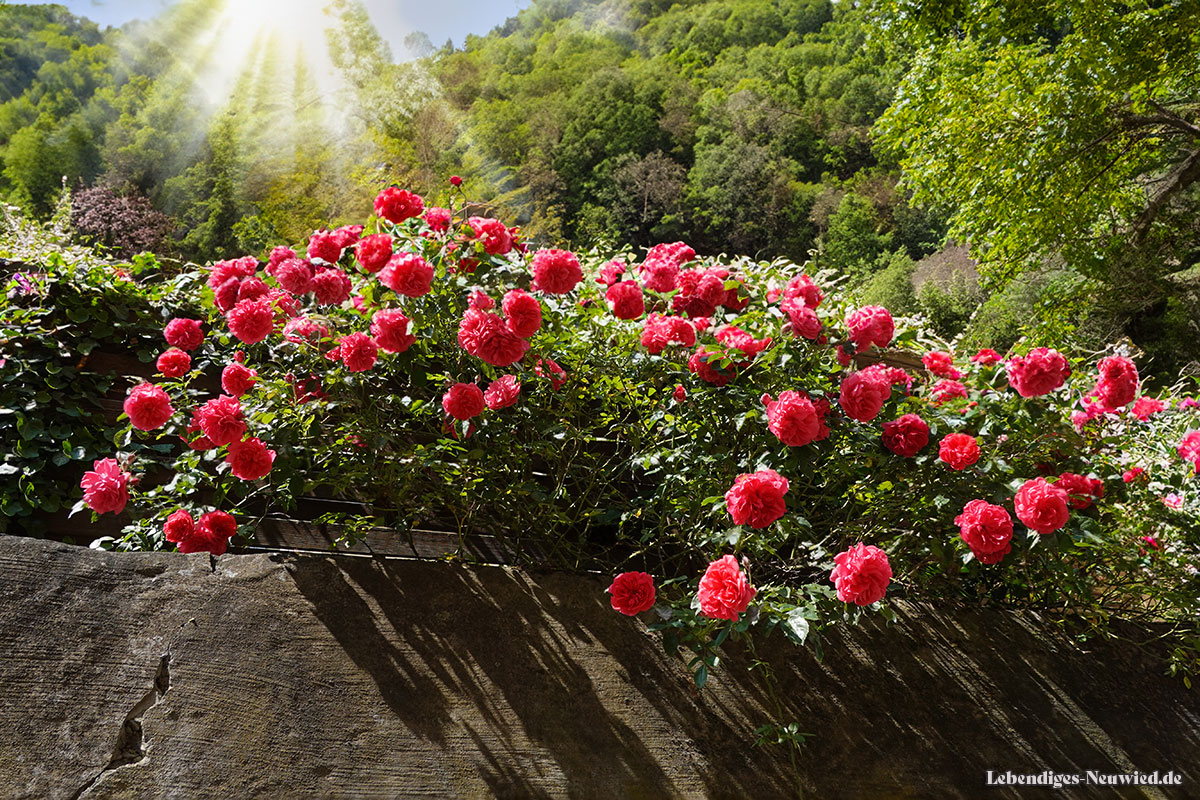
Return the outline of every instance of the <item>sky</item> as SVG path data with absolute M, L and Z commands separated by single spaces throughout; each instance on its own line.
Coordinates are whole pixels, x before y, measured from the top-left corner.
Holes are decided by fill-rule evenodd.
M 392 45 L 393 52 L 398 56 L 404 54 L 403 39 L 409 32 L 420 31 L 427 33 L 435 46 L 441 46 L 448 38 L 461 46 L 467 34 L 484 34 L 529 4 L 529 0 L 412 0 L 364 0 L 376 26 Z M 58 0 L 76 14 L 87 17 L 101 25 L 120 25 L 132 19 L 152 17 L 170 4 L 170 0 Z M 231 0 L 235 3 L 253 4 L 256 0 Z

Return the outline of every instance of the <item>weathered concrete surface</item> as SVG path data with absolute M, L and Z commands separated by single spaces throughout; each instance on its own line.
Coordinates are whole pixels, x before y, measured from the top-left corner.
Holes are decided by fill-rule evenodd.
M 753 747 L 751 729 L 773 717 L 761 686 L 739 669 L 721 670 L 698 696 L 683 670 L 638 623 L 608 610 L 601 580 L 500 569 L 341 557 L 116 555 L 14 537 L 0 537 L 0 796 L 37 798 L 456 797 L 570 798 L 787 797 L 796 783 L 785 751 Z M 808 798 L 1200 797 L 1200 707 L 1195 694 L 1162 675 L 1162 664 L 1131 645 L 1093 643 L 1085 654 L 1035 616 L 994 612 L 933 613 L 901 605 L 902 621 L 893 627 L 867 626 L 827 638 L 825 662 L 781 642 L 761 650 L 776 666 L 788 715 L 814 736 L 802 752 L 798 775 Z M 987 771 L 1177 771 L 1185 777 L 1182 787 L 1153 790 L 985 788 Z

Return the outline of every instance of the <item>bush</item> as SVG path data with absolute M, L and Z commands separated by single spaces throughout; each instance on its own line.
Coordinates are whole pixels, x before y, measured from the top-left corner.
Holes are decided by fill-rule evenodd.
M 175 226 L 168 216 L 154 209 L 147 198 L 137 195 L 120 195 L 107 187 L 100 186 L 73 193 L 71 219 L 74 230 L 85 241 L 104 247 L 116 257 L 126 259 L 143 252 L 164 253 Z

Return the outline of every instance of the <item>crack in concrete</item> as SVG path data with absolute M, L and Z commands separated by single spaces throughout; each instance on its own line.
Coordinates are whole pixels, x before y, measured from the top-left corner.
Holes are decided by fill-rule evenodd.
M 169 649 L 160 659 L 150 690 L 136 703 L 123 720 L 113 752 L 107 765 L 72 795 L 69 800 L 78 800 L 90 790 L 104 774 L 128 765 L 138 763 L 147 758 L 144 746 L 144 735 L 142 720 L 144 714 L 160 702 L 170 689 L 170 665 L 171 657 Z

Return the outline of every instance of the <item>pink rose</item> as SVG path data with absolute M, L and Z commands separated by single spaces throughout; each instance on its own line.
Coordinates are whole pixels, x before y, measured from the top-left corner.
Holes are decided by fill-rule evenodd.
M 752 473 L 742 474 L 737 477 L 734 484 L 725 494 L 727 508 L 735 524 L 740 525 L 747 524 L 755 528 L 764 528 L 781 518 L 786 511 L 783 495 L 787 493 L 789 486 L 788 480 L 773 470 L 765 469 Z
M 955 524 L 959 526 L 961 538 L 969 547 L 977 560 L 984 564 L 998 563 L 1003 557 L 1011 551 L 1011 542 L 1013 534 L 1013 525 L 1011 517 L 1005 508 L 978 499 L 968 502 L 961 513 L 955 520 Z
M 837 591 L 837 598 L 843 602 L 851 602 L 860 606 L 870 605 L 883 599 L 892 576 L 892 571 L 886 555 L 882 550 L 874 546 L 860 543 L 835 556 L 835 566 L 830 577 Z
M 698 598 L 701 614 L 709 618 L 737 621 L 741 613 L 745 612 L 757 592 L 749 583 L 736 558 L 727 554 L 709 565 L 699 584 Z
M 127 488 L 130 478 L 129 474 L 123 471 L 116 459 L 106 458 L 94 461 L 93 470 L 85 473 L 81 480 L 81 487 L 84 491 L 83 502 L 93 511 L 99 514 L 108 513 L 122 513 L 128 501 L 128 492 Z
M 1014 503 L 1018 519 L 1029 528 L 1039 534 L 1046 535 L 1063 527 L 1069 518 L 1068 495 L 1063 489 L 1048 482 L 1043 478 L 1036 478 L 1025 482 L 1017 492 Z
M 642 572 L 627 572 L 616 576 L 607 591 L 611 596 L 612 609 L 629 616 L 634 616 L 653 607 L 656 595 L 653 579 L 649 574 Z

